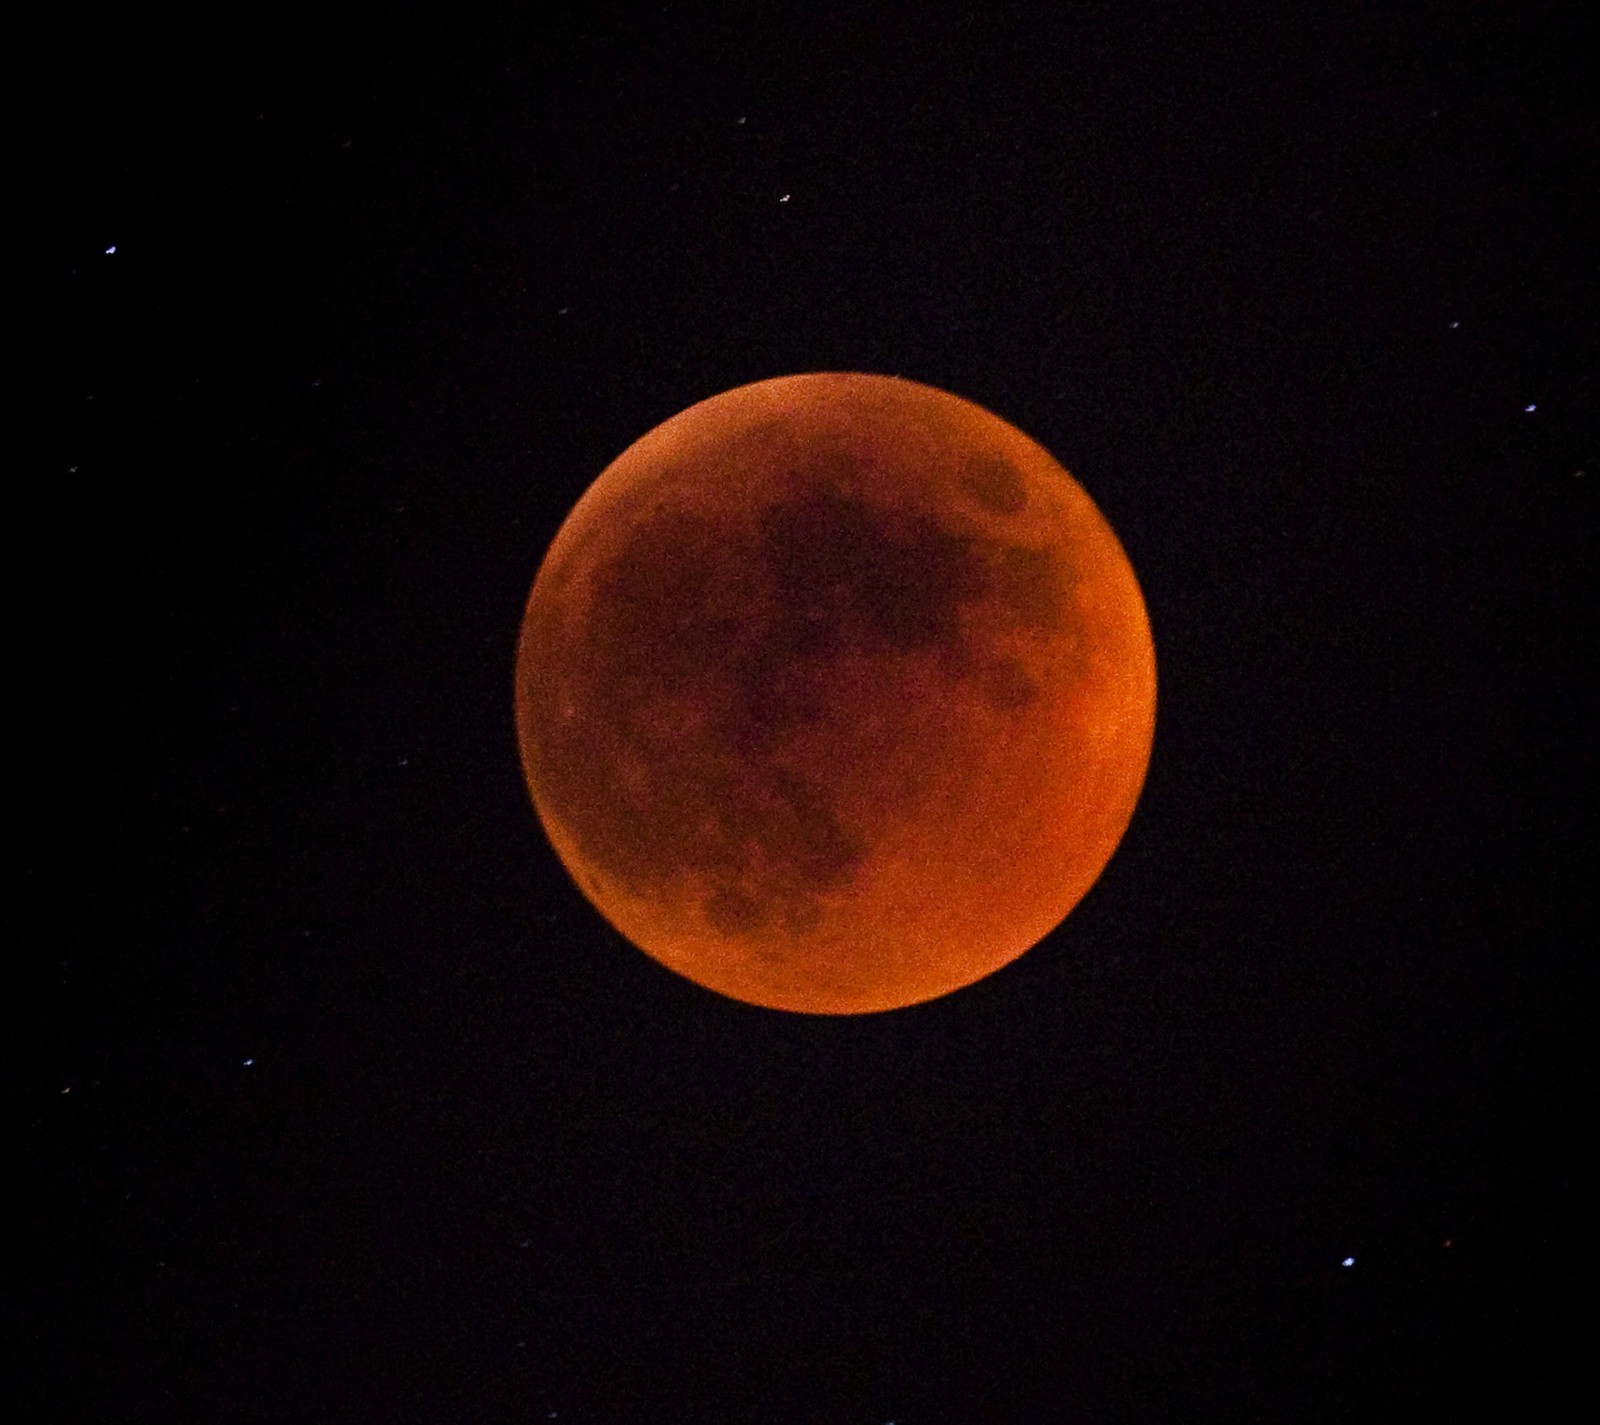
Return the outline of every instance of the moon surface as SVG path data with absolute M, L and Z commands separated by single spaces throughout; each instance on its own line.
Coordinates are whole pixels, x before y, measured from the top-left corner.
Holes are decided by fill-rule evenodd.
M 1141 591 L 1118 538 L 1085 491 L 1045 449 L 986 409 L 924 384 L 873 375 L 824 372 L 755 382 L 698 403 L 641 437 L 600 474 L 561 527 L 540 567 L 525 610 L 516 664 L 515 709 L 524 772 L 539 818 L 564 865 L 606 919 L 647 955 L 708 989 L 760 1006 L 828 1015 L 880 1011 L 936 998 L 982 978 L 1021 955 L 1061 921 L 1097 880 L 1129 823 L 1147 771 L 1155 716 L 1155 655 Z

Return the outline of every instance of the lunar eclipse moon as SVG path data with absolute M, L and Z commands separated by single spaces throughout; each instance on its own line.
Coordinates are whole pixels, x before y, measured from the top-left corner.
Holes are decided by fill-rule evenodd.
M 1136 576 L 1113 530 L 1085 491 L 1042 446 L 981 406 L 911 380 L 824 372 L 760 381 L 699 402 L 638 439 L 601 473 L 560 528 L 539 569 L 525 611 L 516 663 L 515 704 L 522 765 L 538 815 L 560 859 L 603 916 L 635 946 L 699 985 L 753 1005 L 826 1015 L 882 1011 L 936 998 L 981 979 L 1026 952 L 1065 917 L 1098 879 L 1129 823 L 1144 780 L 1153 737 L 1156 675 L 1151 633 Z

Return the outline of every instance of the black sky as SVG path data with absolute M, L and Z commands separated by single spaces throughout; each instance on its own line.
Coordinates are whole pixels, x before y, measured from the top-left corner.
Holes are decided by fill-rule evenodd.
M 40 440 L 21 465 L 18 917 L 23 1245 L 44 1248 L 17 1288 L 25 1418 L 94 1421 L 1048 1422 L 1427 1420 L 1503 1397 L 1533 1419 L 1577 1376 L 1587 1236 L 1580 1167 L 1594 1109 L 1587 1023 L 1595 594 L 1595 76 L 1577 4 L 1155 7 L 1114 3 L 995 14 L 863 3 L 715 23 L 685 6 L 574 7 L 566 18 L 164 28 L 147 17 L 57 34 L 34 146 L 49 182 L 31 212 L 49 316 Z M 621 943 L 565 879 L 522 789 L 509 705 L 516 625 L 542 551 L 587 482 L 635 437 L 695 400 L 760 377 L 827 368 L 902 374 L 981 402 L 1047 445 L 1091 491 L 1127 546 L 1149 603 L 1162 685 L 1154 759 L 1135 822 L 1102 881 L 1062 928 L 1002 974 L 933 1005 L 852 1020 L 782 1016 L 711 997 Z

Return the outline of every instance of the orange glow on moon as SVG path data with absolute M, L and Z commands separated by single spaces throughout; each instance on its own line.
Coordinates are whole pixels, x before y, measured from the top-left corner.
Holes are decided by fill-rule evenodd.
M 1096 881 L 1128 825 L 1145 777 L 1153 736 L 1156 681 L 1152 640 L 1140 589 L 1119 540 L 1084 490 L 1040 445 L 980 406 L 901 378 L 829 373 L 764 380 L 700 402 L 641 437 L 600 474 L 558 532 L 538 572 L 524 615 L 516 667 L 516 716 L 524 771 L 540 820 L 565 867 L 613 927 L 659 962 L 713 991 L 764 1007 L 833 1014 L 879 1011 L 932 999 L 976 981 L 1021 955 L 1062 920 Z

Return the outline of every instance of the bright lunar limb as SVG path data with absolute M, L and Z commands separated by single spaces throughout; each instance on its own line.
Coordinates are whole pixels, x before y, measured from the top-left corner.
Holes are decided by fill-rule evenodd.
M 539 817 L 559 857 L 602 914 L 637 947 L 700 985 L 753 1004 L 818 1014 L 879 1011 L 927 1000 L 972 983 L 1026 952 L 1080 901 L 1110 858 L 1134 811 L 1151 753 L 1156 689 L 1153 645 L 1140 589 L 1121 544 L 1086 492 L 1046 450 L 997 416 L 956 396 L 900 378 L 829 372 L 760 381 L 699 403 L 646 434 L 608 466 L 573 509 L 544 558 L 527 603 L 516 664 L 516 715 L 524 771 Z

